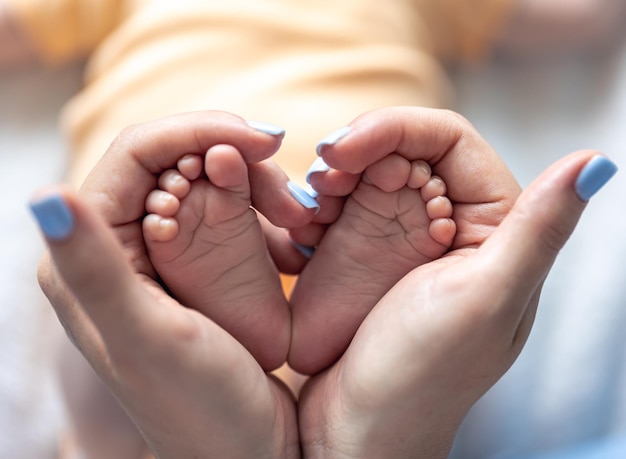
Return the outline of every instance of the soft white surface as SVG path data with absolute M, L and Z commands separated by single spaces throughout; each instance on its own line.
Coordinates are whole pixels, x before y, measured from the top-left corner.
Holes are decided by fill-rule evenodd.
M 622 170 L 590 203 L 575 233 L 561 254 L 545 286 L 535 326 L 525 350 L 513 368 L 473 410 L 459 439 L 458 457 L 469 459 L 524 457 L 535 451 L 549 450 L 610 435 L 626 435 L 626 340 L 623 335 L 626 317 L 626 215 L 623 203 L 626 193 L 624 170 L 626 163 L 626 47 L 622 52 L 594 59 L 567 59 L 537 64 L 498 64 L 488 68 L 462 72 L 457 80 L 460 91 L 457 108 L 468 117 L 505 159 L 524 187 L 555 159 L 580 148 L 597 148 L 609 155 Z
M 623 330 L 626 319 L 626 214 L 622 202 L 626 194 L 624 170 L 590 203 L 577 231 L 557 263 L 545 289 L 535 329 L 518 363 L 473 411 L 459 439 L 459 458 L 480 459 L 518 454 L 524 456 L 535 450 L 555 447 L 612 433 L 626 434 L 626 341 Z M 55 441 L 63 417 L 52 376 L 52 345 L 59 328 L 36 284 L 35 271 L 42 244 L 25 205 L 34 188 L 60 180 L 65 162 L 64 148 L 56 129 L 56 117 L 63 100 L 80 85 L 78 68 L 58 72 L 0 75 L 0 221 L 0 458 L 46 459 L 54 457 Z M 626 162 L 626 50 L 613 57 L 592 61 L 570 60 L 539 64 L 494 64 L 485 68 L 464 70 L 457 78 L 459 93 L 457 109 L 467 116 L 504 157 L 524 186 L 555 159 L 577 148 L 592 147 L 606 151 L 623 169 Z
M 36 264 L 44 247 L 27 208 L 28 200 L 35 189 L 45 184 L 59 181 L 63 173 L 65 151 L 56 126 L 57 113 L 62 103 L 79 83 L 78 69 L 68 69 L 61 72 L 14 72 L 10 74 L 0 74 L 0 223 L 0 458 L 31 459 L 56 458 L 58 430 L 64 419 L 53 374 L 54 346 L 59 330 L 56 319 L 36 283 Z

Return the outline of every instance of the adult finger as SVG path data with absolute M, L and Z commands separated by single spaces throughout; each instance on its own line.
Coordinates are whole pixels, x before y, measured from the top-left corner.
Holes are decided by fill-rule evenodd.
M 310 191 L 303 188 L 290 180 L 280 167 L 273 160 L 269 159 L 264 161 L 248 165 L 248 172 L 251 189 L 252 205 L 258 210 L 273 224 L 282 228 L 289 228 L 303 226 L 310 222 L 319 210 L 320 206 Z
M 520 297 L 532 295 L 540 286 L 560 251 L 574 230 L 587 202 L 617 171 L 616 165 L 596 151 L 586 150 L 571 154 L 555 163 L 536 179 L 520 196 L 509 214 L 478 251 L 476 261 L 489 272 L 490 283 L 494 286 L 501 285 L 507 286 L 509 293 Z
M 359 116 L 347 127 L 339 129 L 320 142 L 318 152 L 331 167 L 354 174 L 362 172 L 366 167 L 393 153 L 397 153 L 410 160 L 425 160 L 432 166 L 435 173 L 448 182 L 448 195 L 453 201 L 461 203 L 496 202 L 503 196 L 518 193 L 511 189 L 516 183 L 504 162 L 484 139 L 480 136 L 469 122 L 459 114 L 446 110 L 412 107 L 389 107 L 371 111 Z
M 158 310 L 150 300 L 146 289 L 132 269 L 126 253 L 122 249 L 111 230 L 106 226 L 99 216 L 74 194 L 65 188 L 51 188 L 35 196 L 31 202 L 31 208 L 49 247 L 50 262 L 43 261 L 38 277 L 42 288 L 51 301 L 61 321 L 78 346 L 86 353 L 99 352 L 94 348 L 104 344 L 110 352 L 118 349 L 122 353 L 131 345 L 135 345 L 155 334 L 154 321 L 159 317 Z
M 148 192 L 156 186 L 156 180 L 159 174 L 175 166 L 178 160 L 186 154 L 203 154 L 214 145 L 221 144 L 232 145 L 240 151 L 246 161 L 251 163 L 263 160 L 275 153 L 280 145 L 285 132 L 281 128 L 268 124 L 256 122 L 248 122 L 233 114 L 215 111 L 206 111 L 176 115 L 128 127 L 118 135 L 94 170 L 87 178 L 81 189 L 83 195 L 113 225 L 121 224 L 140 217 L 143 213 L 143 199 Z M 120 199 L 124 199 L 124 205 L 120 204 Z
M 485 150 L 492 150 L 485 141 L 480 138 L 467 120 L 457 113 L 447 110 L 418 107 L 386 107 L 367 112 L 359 116 L 348 126 L 339 129 L 320 141 L 317 148 L 318 154 L 324 158 L 327 164 L 340 170 L 355 173 L 362 172 L 366 167 L 393 152 L 397 152 L 410 159 L 423 159 L 429 162 L 438 162 L 466 136 L 471 135 L 473 141 L 479 141 L 475 148 L 482 156 Z M 355 156 L 344 154 L 348 152 L 354 153 Z
M 465 118 L 451 111 L 413 107 L 391 107 L 372 111 L 359 116 L 347 129 L 341 130 L 322 141 L 319 149 L 325 161 L 332 167 L 351 173 L 359 173 L 369 166 L 392 154 L 398 154 L 411 161 L 423 160 L 429 163 L 433 174 L 442 178 L 446 184 L 448 197 L 453 203 L 457 232 L 452 248 L 475 247 L 480 245 L 499 224 L 511 208 L 521 190 L 514 176 L 500 157 Z

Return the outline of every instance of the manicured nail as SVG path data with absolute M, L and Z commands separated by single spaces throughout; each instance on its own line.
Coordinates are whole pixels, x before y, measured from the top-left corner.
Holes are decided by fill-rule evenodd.
M 303 206 L 309 209 L 316 209 L 316 212 L 318 212 L 320 208 L 319 203 L 312 196 L 307 193 L 307 191 L 295 183 L 290 181 L 287 185 L 290 192 L 293 197 Z
M 72 233 L 74 226 L 74 218 L 71 211 L 61 196 L 57 194 L 54 194 L 31 202 L 29 206 L 39 225 L 43 233 L 49 238 L 53 240 L 61 240 L 66 238 Z
M 281 136 L 281 137 L 285 135 L 285 129 L 275 125 L 268 123 L 256 121 L 247 121 L 247 124 L 254 129 L 261 132 L 274 136 Z
M 319 197 L 319 193 L 309 184 L 306 185 L 305 190 L 307 193 L 309 195 L 315 199 L 316 199 Z
M 347 135 L 351 130 L 351 126 L 347 126 L 339 129 L 328 135 L 321 140 L 318 144 L 316 148 L 316 152 L 319 157 L 323 149 L 326 146 L 335 144 Z
M 310 259 L 313 255 L 315 251 L 315 247 L 305 246 L 297 243 L 290 239 L 289 240 L 293 247 L 297 249 L 305 258 Z
M 329 171 L 329 167 L 321 157 L 318 157 L 311 166 L 308 170 L 305 178 L 306 182 L 310 184 L 310 178 L 312 174 L 321 172 L 325 172 Z
M 582 201 L 587 201 L 599 191 L 612 177 L 618 170 L 617 165 L 604 156 L 599 155 L 592 158 L 581 171 L 577 179 L 575 186 L 576 193 Z

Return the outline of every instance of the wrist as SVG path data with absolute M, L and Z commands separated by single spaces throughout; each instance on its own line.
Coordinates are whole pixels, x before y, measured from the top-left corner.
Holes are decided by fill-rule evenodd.
M 426 457 L 430 459 L 447 459 L 455 437 L 456 427 L 453 432 L 444 431 L 428 436 L 415 435 L 410 438 L 387 436 L 381 432 L 368 437 L 354 436 L 348 439 L 344 438 L 332 438 L 333 434 L 327 438 L 307 442 L 303 441 L 302 447 L 303 451 L 303 457 L 307 459 L 325 459 L 331 457 L 335 459 L 360 459 L 364 457 L 371 459 L 387 459 L 391 457 L 395 459 L 414 459 L 418 457 Z
M 302 393 L 300 407 L 300 438 L 304 458 L 311 459 L 331 458 L 336 459 L 354 459 L 366 457 L 370 459 L 413 459 L 417 457 L 427 457 L 431 459 L 447 459 L 457 431 L 467 410 L 454 409 L 453 404 L 446 406 L 434 406 L 427 402 L 418 404 L 415 399 L 399 404 L 384 404 L 377 406 L 366 403 L 357 403 L 349 397 L 340 397 L 336 394 L 310 394 L 317 388 L 310 386 Z M 319 403 L 320 400 L 336 400 L 332 403 Z

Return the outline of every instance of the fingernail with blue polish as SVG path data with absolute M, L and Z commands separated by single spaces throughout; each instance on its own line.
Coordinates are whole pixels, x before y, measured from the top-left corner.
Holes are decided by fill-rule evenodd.
M 290 192 L 293 197 L 303 206 L 309 209 L 316 209 L 316 212 L 318 212 L 320 207 L 319 203 L 312 196 L 307 193 L 307 191 L 295 183 L 290 181 L 287 185 Z
M 69 207 L 60 195 L 51 195 L 44 198 L 31 202 L 29 206 L 39 225 L 43 233 L 49 238 L 53 240 L 61 240 L 66 238 L 72 233 L 74 226 L 74 217 Z
M 347 135 L 348 135 L 351 130 L 351 126 L 347 126 L 339 129 L 328 135 L 321 140 L 318 144 L 316 148 L 316 152 L 319 157 L 322 151 L 325 146 L 329 145 L 333 145 L 335 144 Z
M 305 178 L 306 182 L 310 184 L 310 179 L 312 174 L 316 173 L 325 172 L 329 171 L 329 167 L 321 157 L 318 157 L 311 166 L 308 170 Z
M 591 159 L 584 167 L 581 171 L 577 179 L 575 186 L 576 193 L 582 201 L 587 201 L 592 197 L 611 179 L 618 169 L 615 163 L 603 156 L 598 155 Z
M 309 184 L 308 184 L 305 189 L 305 190 L 307 193 L 309 195 L 315 199 L 316 199 L 319 197 L 319 193 Z
M 297 243 L 290 239 L 289 240 L 293 247 L 297 249 L 305 258 L 310 259 L 313 255 L 315 251 L 315 247 L 305 246 Z
M 254 129 L 261 132 L 274 136 L 284 136 L 286 132 L 284 128 L 268 123 L 256 121 L 247 121 L 247 124 Z

